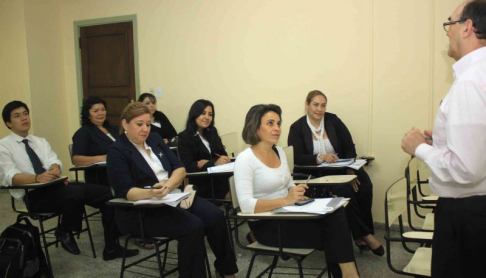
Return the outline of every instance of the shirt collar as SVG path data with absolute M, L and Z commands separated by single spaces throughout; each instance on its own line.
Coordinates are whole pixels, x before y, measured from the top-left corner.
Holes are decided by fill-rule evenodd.
M 147 150 L 152 150 L 151 147 L 147 145 L 146 140 L 144 143 L 144 151 Z M 136 149 L 140 149 L 140 147 L 136 144 L 131 141 L 127 138 L 130 142 L 131 143 L 135 146 Z
M 26 139 L 30 142 L 34 141 L 32 139 L 32 135 L 28 134 L 25 138 L 20 136 L 17 134 L 11 131 L 10 135 L 16 142 L 21 143 L 22 141 L 22 140 Z
M 467 54 L 454 64 L 453 63 L 454 78 L 456 78 L 459 76 L 477 62 L 486 58 L 486 47 L 482 47 L 480 48 L 475 50 Z

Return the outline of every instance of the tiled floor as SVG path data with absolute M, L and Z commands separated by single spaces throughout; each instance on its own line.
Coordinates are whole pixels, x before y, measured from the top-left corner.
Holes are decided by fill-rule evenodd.
M 91 221 L 96 250 L 98 257 L 94 259 L 92 256 L 88 238 L 85 234 L 77 241 L 82 253 L 77 256 L 69 254 L 60 247 L 50 247 L 49 251 L 52 263 L 54 273 L 56 277 L 119 277 L 120 271 L 121 259 L 105 262 L 101 257 L 103 246 L 103 237 L 101 225 L 100 221 Z M 361 277 L 397 277 L 401 276 L 392 272 L 387 266 L 386 257 L 380 257 L 373 255 L 370 251 L 361 255 L 355 246 L 355 255 Z M 12 210 L 10 204 L 10 196 L 7 190 L 0 190 L 0 231 L 15 221 L 16 214 Z M 239 271 L 237 277 L 246 277 L 251 254 L 249 251 L 243 250 L 237 247 L 236 251 L 237 255 Z M 405 252 L 401 246 L 398 244 L 392 248 L 392 254 L 397 266 L 403 268 L 411 257 L 411 254 Z M 324 262 L 324 252 L 315 252 L 304 261 L 304 267 L 322 267 Z M 251 277 L 255 277 L 257 273 L 266 267 L 270 262 L 270 258 L 266 257 L 258 257 L 255 264 Z M 296 265 L 292 260 L 284 261 L 280 260 L 278 265 L 291 266 Z M 384 230 L 377 230 L 376 238 L 384 244 L 383 234 Z M 211 263 L 215 260 L 208 246 L 208 256 Z M 139 277 L 143 275 L 126 273 L 125 277 Z M 273 277 L 297 277 L 286 275 L 276 275 Z M 176 243 L 173 242 L 170 249 L 175 251 Z M 130 242 L 130 248 L 135 248 L 134 244 Z M 141 254 L 149 254 L 144 249 Z M 179 277 L 176 273 L 169 277 Z M 169 260 L 169 263 L 174 263 L 176 260 Z M 140 268 L 143 272 L 149 268 Z M 51 221 L 53 226 L 55 221 Z M 212 272 L 214 278 L 214 269 Z

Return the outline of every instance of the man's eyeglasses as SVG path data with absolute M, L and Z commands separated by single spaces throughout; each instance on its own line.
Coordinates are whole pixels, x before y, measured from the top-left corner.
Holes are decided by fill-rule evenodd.
M 450 28 L 450 26 L 458 23 L 462 23 L 468 20 L 466 19 L 462 19 L 464 20 L 451 21 L 445 22 L 443 23 L 443 27 L 446 32 L 448 32 Z M 450 18 L 449 19 L 450 21 Z

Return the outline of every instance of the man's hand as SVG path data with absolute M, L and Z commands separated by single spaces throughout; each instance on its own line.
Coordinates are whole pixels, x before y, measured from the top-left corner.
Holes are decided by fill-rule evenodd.
M 411 155 L 415 155 L 415 151 L 416 149 L 420 144 L 427 143 L 424 136 L 419 129 L 418 129 L 414 127 L 412 129 L 405 134 L 402 140 L 401 145 L 403 151 Z
M 60 177 L 60 173 L 59 169 L 54 169 L 45 172 L 41 174 L 37 175 L 36 181 L 39 183 L 43 183 L 52 181 Z
M 424 138 L 426 139 L 426 143 L 430 145 L 434 144 L 433 143 L 432 130 L 424 130 L 424 135 L 429 138 Z

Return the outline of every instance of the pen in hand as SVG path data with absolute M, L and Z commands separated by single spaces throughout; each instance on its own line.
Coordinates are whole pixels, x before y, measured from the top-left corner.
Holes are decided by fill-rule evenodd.
M 312 175 L 309 175 L 305 183 L 305 185 L 307 185 Z

